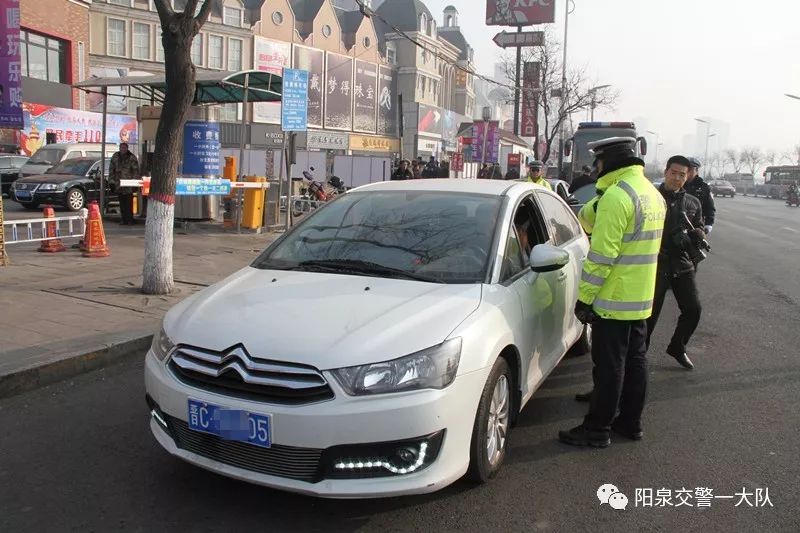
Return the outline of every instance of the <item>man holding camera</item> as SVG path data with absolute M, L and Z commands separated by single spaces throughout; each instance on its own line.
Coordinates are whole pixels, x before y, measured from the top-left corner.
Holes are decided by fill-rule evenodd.
M 674 156 L 668 160 L 663 183 L 659 189 L 667 204 L 667 213 L 661 247 L 659 254 L 655 296 L 652 315 L 647 322 L 648 330 L 647 347 L 658 320 L 667 291 L 671 289 L 677 301 L 681 314 L 667 351 L 680 365 L 689 370 L 695 368 L 686 353 L 686 347 L 700 320 L 701 308 L 695 279 L 697 264 L 705 258 L 705 253 L 708 249 L 701 201 L 684 190 L 693 162 L 682 156 Z

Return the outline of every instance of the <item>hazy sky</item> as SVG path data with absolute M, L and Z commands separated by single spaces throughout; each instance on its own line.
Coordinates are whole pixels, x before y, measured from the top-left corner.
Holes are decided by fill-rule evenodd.
M 800 142 L 800 101 L 791 100 L 783 95 L 788 92 L 800 95 L 800 0 L 575 0 L 575 10 L 569 21 L 568 63 L 586 67 L 591 78 L 602 84 L 611 84 L 622 92 L 615 111 L 597 110 L 596 119 L 630 120 L 636 117 L 647 117 L 647 127 L 659 131 L 668 150 L 681 150 L 684 135 L 696 132 L 695 117 L 711 116 L 730 124 L 730 148 L 752 145 L 784 151 Z M 441 25 L 443 8 L 450 3 L 460 11 L 460 26 L 475 51 L 479 69 L 490 76 L 501 51 L 490 39 L 503 28 L 485 26 L 485 3 L 481 0 L 424 0 Z M 563 36 L 564 0 L 557 0 L 557 34 Z

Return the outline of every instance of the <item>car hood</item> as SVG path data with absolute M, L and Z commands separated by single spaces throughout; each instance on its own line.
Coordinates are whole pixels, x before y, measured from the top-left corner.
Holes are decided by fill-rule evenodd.
M 26 183 L 38 184 L 49 183 L 58 184 L 83 178 L 84 176 L 77 175 L 55 174 L 42 174 L 18 179 L 17 183 L 21 184 Z
M 200 292 L 172 309 L 165 319 L 164 328 L 174 343 L 221 351 L 241 343 L 253 357 L 311 365 L 321 370 L 345 367 L 390 360 L 442 343 L 461 322 L 479 307 L 481 296 L 481 285 L 452 285 L 349 275 L 263 270 L 248 267 L 219 283 Z

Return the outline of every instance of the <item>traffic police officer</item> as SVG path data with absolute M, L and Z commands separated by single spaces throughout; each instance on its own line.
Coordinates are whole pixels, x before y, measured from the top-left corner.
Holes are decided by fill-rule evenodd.
M 527 177 L 527 181 L 531 182 L 544 187 L 552 191 L 552 187 L 551 186 L 542 173 L 543 163 L 537 160 L 530 162 L 528 166 L 529 169 Z
M 641 418 L 644 406 L 647 384 L 646 343 L 647 335 L 646 320 L 651 314 L 655 289 L 657 264 L 666 211 L 664 199 L 644 175 L 644 162 L 635 155 L 636 139 L 628 137 L 614 137 L 591 143 L 589 147 L 597 160 L 598 176 L 597 189 L 603 193 L 597 202 L 590 252 L 584 264 L 575 314 L 581 322 L 593 324 L 592 348 L 594 392 L 591 399 L 589 412 L 580 426 L 559 433 L 559 439 L 569 445 L 604 447 L 610 445 L 610 430 L 634 440 L 642 439 Z
M 699 175 L 699 170 L 702 166 L 698 159 L 691 157 L 688 159 L 690 163 L 689 173 L 684 188 L 687 193 L 696 198 L 701 202 L 703 216 L 705 225 L 704 230 L 706 234 L 710 234 L 715 223 L 716 207 L 710 187 Z

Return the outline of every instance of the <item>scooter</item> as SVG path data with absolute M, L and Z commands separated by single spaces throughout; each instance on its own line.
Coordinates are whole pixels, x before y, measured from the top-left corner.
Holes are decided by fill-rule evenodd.
M 787 194 L 786 205 L 791 206 L 800 207 L 800 195 L 797 190 L 793 191 L 790 190 Z

